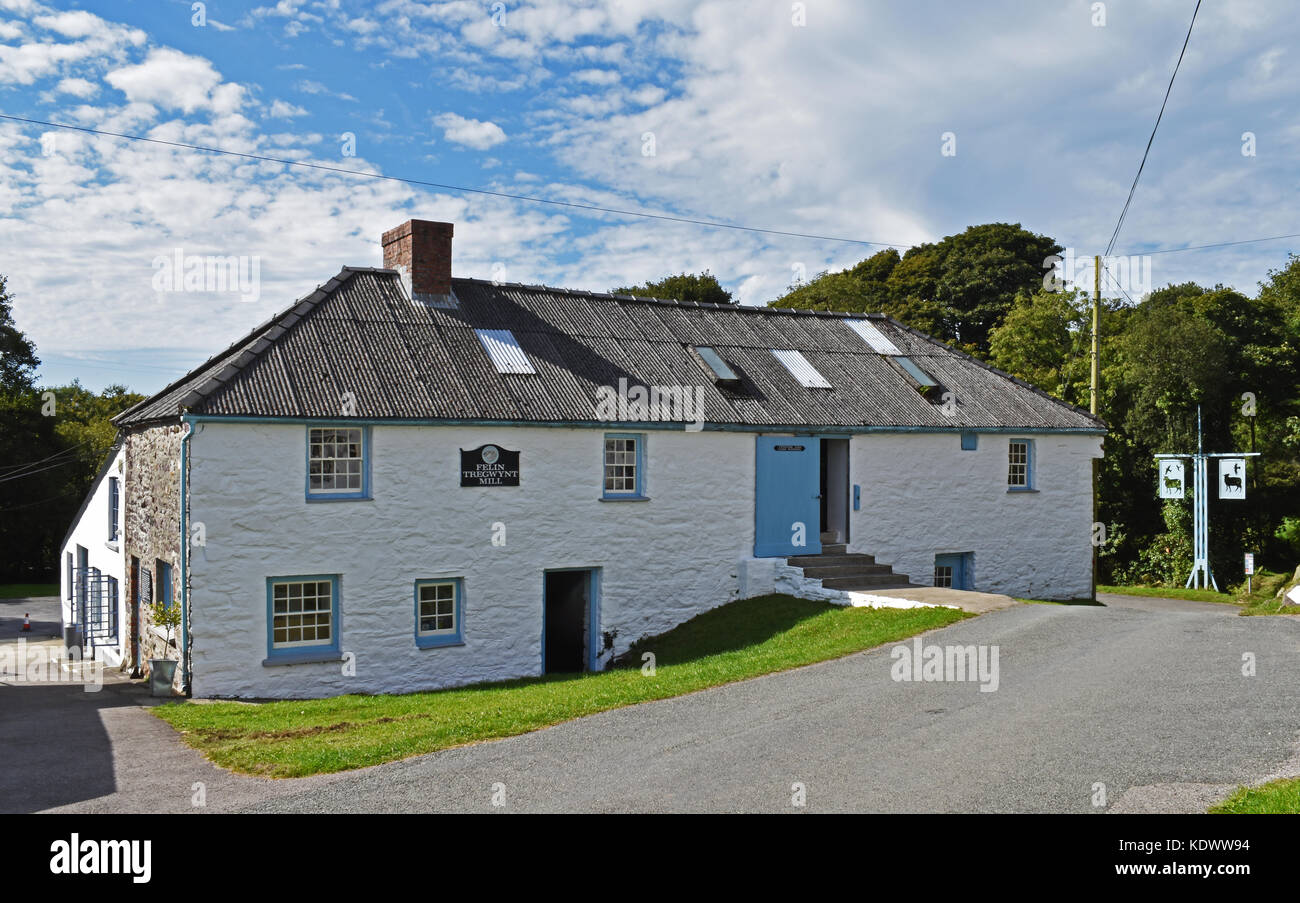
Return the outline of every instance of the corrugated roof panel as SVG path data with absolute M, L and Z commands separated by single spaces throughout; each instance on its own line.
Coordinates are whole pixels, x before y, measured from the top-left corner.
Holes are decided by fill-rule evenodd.
M 793 350 L 772 349 L 772 353 L 803 386 L 810 388 L 831 388 L 831 384 L 804 357 L 799 351 Z
M 498 329 L 475 329 L 476 334 L 491 358 L 499 373 L 508 374 L 535 374 L 536 372 L 517 340 L 510 330 Z
M 868 320 L 858 319 L 845 319 L 844 322 L 856 333 L 875 351 L 880 354 L 891 355 L 898 355 L 902 353 L 889 339 L 885 337 L 875 325 Z

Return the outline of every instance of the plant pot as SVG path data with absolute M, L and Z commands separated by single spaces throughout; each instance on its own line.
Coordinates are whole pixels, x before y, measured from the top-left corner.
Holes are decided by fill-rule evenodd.
M 150 683 L 151 695 L 155 697 L 169 697 L 173 695 L 172 687 L 176 669 L 178 662 L 170 659 L 151 659 L 150 664 Z

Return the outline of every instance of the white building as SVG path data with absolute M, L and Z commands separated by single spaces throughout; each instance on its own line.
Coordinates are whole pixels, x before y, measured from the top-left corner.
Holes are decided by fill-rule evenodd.
M 172 595 L 184 614 L 179 675 L 196 696 L 296 697 L 422 689 L 603 666 L 633 643 L 726 602 L 770 589 L 771 561 L 801 567 L 808 582 L 838 591 L 917 581 L 1053 599 L 1091 594 L 1091 467 L 1106 429 L 1099 420 L 886 317 L 696 304 L 451 278 L 451 224 L 412 221 L 384 235 L 385 269 L 350 268 L 172 386 L 117 418 L 122 431 L 124 619 L 142 625 L 143 645 L 124 630 L 120 656 L 148 660 L 168 651 L 148 624 L 148 598 Z

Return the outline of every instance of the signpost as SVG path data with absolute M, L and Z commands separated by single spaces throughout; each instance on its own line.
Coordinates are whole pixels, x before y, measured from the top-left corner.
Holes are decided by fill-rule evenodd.
M 1197 451 L 1192 454 L 1157 454 L 1160 498 L 1183 498 L 1183 460 L 1190 459 L 1192 463 L 1193 535 L 1193 567 L 1185 586 L 1190 587 L 1219 589 L 1209 566 L 1208 475 L 1208 459 L 1219 459 L 1218 476 L 1219 494 L 1220 500 L 1242 500 L 1246 498 L 1245 485 L 1245 458 L 1259 456 L 1257 452 L 1204 453 L 1202 447 L 1201 412 L 1198 405 L 1197 430 Z
M 1248 595 L 1252 592 L 1251 586 L 1252 576 L 1254 572 L 1254 557 L 1253 553 L 1244 553 L 1244 572 L 1248 579 Z

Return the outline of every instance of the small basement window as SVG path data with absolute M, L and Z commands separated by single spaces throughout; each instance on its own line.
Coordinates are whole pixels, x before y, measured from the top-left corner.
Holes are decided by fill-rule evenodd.
M 511 331 L 502 329 L 478 329 L 474 331 L 500 374 L 534 374 L 536 371 Z
M 847 319 L 843 321 L 858 334 L 876 352 L 883 355 L 901 355 L 901 351 L 887 338 L 880 331 L 875 325 L 866 320 L 860 319 Z
M 803 386 L 810 388 L 832 388 L 832 386 L 798 350 L 779 350 L 773 349 L 772 353 Z
M 740 379 L 734 370 L 713 347 L 697 346 L 693 349 L 709 370 L 715 383 L 725 385 L 737 385 Z

